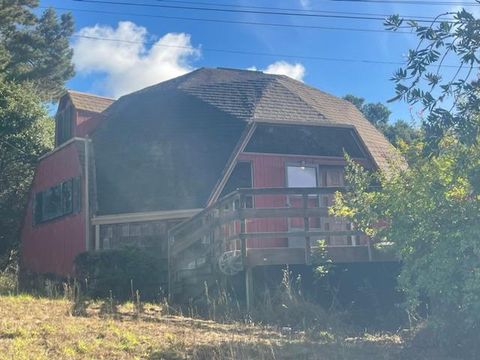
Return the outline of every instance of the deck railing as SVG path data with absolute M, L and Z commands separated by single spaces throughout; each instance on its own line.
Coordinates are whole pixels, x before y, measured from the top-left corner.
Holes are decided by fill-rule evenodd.
M 326 188 L 267 188 L 239 189 L 229 194 L 183 223 L 177 225 L 169 231 L 168 252 L 170 276 L 171 283 L 188 276 L 194 271 L 196 275 L 210 274 L 218 270 L 218 261 L 226 252 L 237 258 L 241 269 L 262 265 L 297 264 L 311 264 L 312 249 L 317 245 L 317 240 L 323 240 L 326 253 L 336 262 L 373 261 L 372 250 L 369 238 L 354 229 L 352 225 L 343 219 L 330 217 L 328 210 L 335 192 L 345 190 L 342 188 L 328 187 Z M 331 227 L 332 222 L 342 226 Z

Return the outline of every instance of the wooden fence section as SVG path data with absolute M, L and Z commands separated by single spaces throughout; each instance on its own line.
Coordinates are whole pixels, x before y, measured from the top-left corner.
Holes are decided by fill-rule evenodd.
M 344 190 L 341 188 L 327 187 L 329 188 L 269 188 L 239 189 L 216 202 L 188 220 L 174 227 L 169 231 L 168 248 L 169 272 L 169 290 L 172 295 L 184 293 L 196 285 L 204 286 L 204 282 L 218 281 L 222 276 L 264 265 L 303 264 L 312 264 L 312 256 L 319 253 L 334 262 L 387 261 L 392 259 L 372 247 L 369 238 L 354 229 L 352 225 L 343 219 L 331 217 L 328 212 L 335 192 Z M 318 247 L 321 239 L 322 246 Z

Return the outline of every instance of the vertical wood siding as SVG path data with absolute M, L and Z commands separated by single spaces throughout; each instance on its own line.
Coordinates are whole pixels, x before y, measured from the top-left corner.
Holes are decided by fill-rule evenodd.
M 77 144 L 73 143 L 41 160 L 37 167 L 30 194 L 21 234 L 22 252 L 22 261 L 27 270 L 42 273 L 53 273 L 66 276 L 72 273 L 74 257 L 79 253 L 85 251 L 85 227 L 84 196 L 85 192 L 82 168 Z M 35 225 L 33 224 L 32 209 L 35 193 L 56 185 L 61 182 L 77 176 L 82 176 L 82 185 L 81 196 L 82 200 L 81 211 L 43 223 Z
M 300 164 L 303 160 L 306 165 L 341 167 L 345 165 L 345 161 L 340 158 L 310 157 L 268 154 L 248 153 L 241 153 L 238 159 L 240 161 L 251 161 L 252 165 L 253 179 L 253 188 L 286 187 L 286 164 Z M 275 232 L 288 231 L 288 224 L 286 219 L 280 219 L 251 219 L 247 224 L 247 232 Z M 290 206 L 299 207 L 302 203 L 300 199 L 287 199 L 285 196 L 256 196 L 254 206 L 258 208 L 283 207 L 290 200 Z M 258 248 L 281 247 L 288 247 L 288 238 L 275 238 L 273 239 L 250 239 L 248 243 L 248 247 Z M 303 219 L 290 219 L 290 226 L 303 228 Z M 319 219 L 309 219 L 311 227 L 323 227 Z M 323 182 L 322 177 L 324 177 L 321 170 L 317 175 L 318 181 L 321 187 Z M 309 206 L 315 207 L 314 200 L 312 199 Z M 332 224 L 336 224 L 339 222 L 329 218 L 328 220 L 332 220 Z M 342 239 L 331 239 L 339 242 Z M 328 199 L 330 205 L 332 199 Z M 370 164 L 364 163 L 367 167 Z

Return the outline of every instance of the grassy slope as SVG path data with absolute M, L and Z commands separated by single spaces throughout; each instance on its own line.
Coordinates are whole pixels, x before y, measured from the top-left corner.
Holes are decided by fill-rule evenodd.
M 161 306 L 145 304 L 143 313 L 137 314 L 132 304 L 122 305 L 114 315 L 102 315 L 99 304 L 91 304 L 88 308 L 85 316 L 70 316 L 71 305 L 68 301 L 36 298 L 21 295 L 0 297 L 0 359 L 130 359 L 134 358 L 145 359 L 345 359 L 396 359 L 411 358 L 402 349 L 404 344 L 398 335 L 364 335 L 357 337 L 346 337 L 324 332 L 316 336 L 314 340 L 302 333 L 290 334 L 257 325 L 231 324 L 221 324 L 216 322 L 162 314 Z
M 360 359 L 389 358 L 398 353 L 401 344 L 399 337 L 367 337 L 338 341 L 329 334 L 321 334 L 318 341 L 308 341 L 303 334 L 286 334 L 259 326 L 238 324 L 223 324 L 177 316 L 162 315 L 161 307 L 153 305 L 145 305 L 143 312 L 137 316 L 132 305 L 123 305 L 114 316 L 102 316 L 98 305 L 92 305 L 88 308 L 87 316 L 70 316 L 70 303 L 63 300 L 38 299 L 27 296 L 0 297 L 0 359 L 64 359 L 97 358 L 120 359 L 142 358 L 153 359 L 178 359 L 182 358 L 207 359 L 236 358 L 291 359 L 304 358 L 341 359 L 345 358 Z

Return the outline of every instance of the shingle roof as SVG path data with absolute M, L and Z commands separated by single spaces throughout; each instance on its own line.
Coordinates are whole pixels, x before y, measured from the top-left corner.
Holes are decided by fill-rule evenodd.
M 374 128 L 351 103 L 284 76 L 264 74 L 260 72 L 226 69 L 200 69 L 190 73 L 124 96 L 116 101 L 102 113 L 107 117 L 92 135 L 95 152 L 97 195 L 97 214 L 107 214 L 195 208 L 204 207 L 248 123 L 294 123 L 298 124 L 354 128 L 377 166 L 385 171 L 394 149 L 381 133 Z
M 78 110 L 82 110 L 91 112 L 100 113 L 107 109 L 115 100 L 115 99 L 99 96 L 91 94 L 68 90 L 67 92 L 74 106 Z
M 235 117 L 246 121 L 269 122 L 285 122 L 304 123 L 312 125 L 351 126 L 355 128 L 377 166 L 381 169 L 386 169 L 390 160 L 398 158 L 398 154 L 388 141 L 362 114 L 354 105 L 345 100 L 329 94 L 283 75 L 273 75 L 255 71 L 219 68 L 219 69 L 202 68 L 185 75 L 144 89 L 132 94 L 136 96 L 158 96 L 160 91 L 180 91 L 193 96 Z M 126 95 L 120 100 L 127 101 L 131 95 Z

